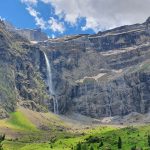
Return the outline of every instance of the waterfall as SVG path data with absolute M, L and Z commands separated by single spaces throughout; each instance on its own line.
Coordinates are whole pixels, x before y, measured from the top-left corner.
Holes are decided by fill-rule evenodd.
M 45 52 L 44 54 L 46 63 L 47 73 L 47 83 L 49 87 L 49 92 L 53 97 L 53 103 L 54 113 L 57 114 L 59 113 L 58 108 L 58 101 L 56 97 L 56 95 L 53 89 L 52 76 L 52 72 L 50 62 Z

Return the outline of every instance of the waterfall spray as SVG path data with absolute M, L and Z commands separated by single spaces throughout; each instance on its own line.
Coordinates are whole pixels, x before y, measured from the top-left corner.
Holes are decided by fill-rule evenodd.
M 49 92 L 53 97 L 53 103 L 54 107 L 53 105 L 54 111 L 54 113 L 57 114 L 59 113 L 58 108 L 58 101 L 56 97 L 56 95 L 53 89 L 52 76 L 52 72 L 50 62 L 45 52 L 44 54 L 46 63 L 47 73 L 47 83 L 49 87 Z

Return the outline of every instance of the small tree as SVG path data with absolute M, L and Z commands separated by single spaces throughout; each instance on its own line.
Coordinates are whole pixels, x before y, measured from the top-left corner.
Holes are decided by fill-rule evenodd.
M 53 147 L 54 146 L 50 145 L 50 148 L 53 149 Z
M 134 146 L 130 149 L 132 150 L 136 150 L 136 146 Z
M 5 140 L 5 134 L 1 135 L 0 136 L 0 143 Z
M 82 150 L 87 150 L 88 149 L 86 144 L 82 144 Z
M 104 143 L 103 145 L 103 141 L 101 141 L 99 145 L 99 149 L 101 147 L 103 147 Z
M 5 139 L 5 134 L 1 135 L 0 136 L 0 150 L 3 150 L 3 144 L 2 143 Z
M 148 135 L 148 146 L 150 146 L 150 135 Z
M 120 136 L 118 139 L 118 149 L 121 149 L 122 147 L 122 141 Z
M 3 150 L 3 147 L 1 143 L 0 146 L 0 150 Z
M 91 145 L 90 150 L 94 150 L 94 149 Z
M 77 146 L 76 150 L 83 150 L 81 148 L 81 144 L 80 141 L 77 145 Z
M 74 149 L 72 143 L 71 146 L 71 150 L 73 150 Z

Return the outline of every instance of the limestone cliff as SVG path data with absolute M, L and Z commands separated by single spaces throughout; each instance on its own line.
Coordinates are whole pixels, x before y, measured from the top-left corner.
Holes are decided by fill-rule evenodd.
M 121 27 L 111 30 L 99 33 L 95 35 L 80 35 L 61 38 L 41 43 L 42 47 L 49 55 L 49 59 L 51 60 L 53 68 L 53 79 L 56 92 L 57 91 L 59 99 L 59 108 L 61 112 L 71 111 L 94 117 L 121 115 L 125 115 L 132 112 L 147 113 L 149 110 L 149 103 L 150 91 L 149 86 L 150 70 L 150 44 L 149 23 L 149 19 L 144 23 Z
M 149 102 L 150 92 L 150 18 L 144 23 L 121 27 L 93 35 L 77 35 L 54 39 L 50 39 L 44 42 L 38 42 L 37 44 L 33 44 L 16 32 L 8 31 L 2 21 L 0 24 L 0 66 L 0 86 L 6 90 L 0 91 L 0 103 L 2 107 L 1 109 L 3 113 L 5 112 L 14 111 L 15 107 L 17 104 L 39 111 L 45 111 L 45 108 L 53 112 L 53 96 L 48 91 L 47 76 L 44 52 L 46 53 L 51 63 L 52 73 L 53 85 L 59 105 L 58 105 L 60 113 L 76 112 L 85 115 L 98 118 L 99 117 L 107 116 L 124 115 L 134 112 L 145 113 L 149 112 L 150 104 Z

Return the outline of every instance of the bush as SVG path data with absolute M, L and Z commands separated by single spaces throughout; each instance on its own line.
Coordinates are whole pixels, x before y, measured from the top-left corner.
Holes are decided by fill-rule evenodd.
M 134 146 L 130 149 L 132 150 L 136 150 L 136 146 Z
M 148 135 L 148 146 L 150 146 L 150 135 Z
M 90 150 L 94 150 L 94 149 L 91 145 Z
M 0 143 L 5 140 L 5 134 L 1 135 L 0 136 Z
M 98 143 L 102 142 L 102 139 L 98 137 L 88 136 L 90 137 L 86 138 L 86 142 L 89 143 Z
M 0 150 L 3 150 L 2 142 L 5 140 L 5 134 L 1 135 L 0 136 Z
M 87 150 L 88 149 L 86 144 L 82 144 L 82 150 Z
M 118 149 L 121 149 L 122 147 L 122 141 L 120 136 L 118 139 Z
M 104 147 L 102 146 L 104 145 L 102 141 L 101 141 L 99 145 L 99 149 L 100 147 Z
M 77 146 L 76 150 L 83 150 L 81 148 L 81 144 L 80 141 L 77 145 Z

